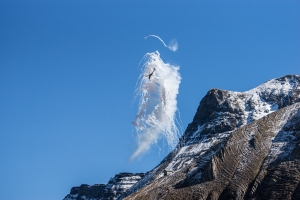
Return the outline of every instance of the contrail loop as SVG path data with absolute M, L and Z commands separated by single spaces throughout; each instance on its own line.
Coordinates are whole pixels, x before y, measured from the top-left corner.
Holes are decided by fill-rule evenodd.
M 158 39 L 162 42 L 165 47 L 170 48 L 170 47 L 166 45 L 162 39 L 158 36 L 154 35 L 149 35 L 144 38 L 147 39 L 149 37 L 154 37 Z
M 165 44 L 165 43 L 159 36 L 153 35 L 149 35 L 144 38 L 147 39 L 149 37 L 154 37 L 158 39 L 162 42 L 164 46 L 168 48 L 172 51 L 177 51 L 178 48 L 178 44 L 176 40 L 174 39 L 172 40 L 169 46 Z

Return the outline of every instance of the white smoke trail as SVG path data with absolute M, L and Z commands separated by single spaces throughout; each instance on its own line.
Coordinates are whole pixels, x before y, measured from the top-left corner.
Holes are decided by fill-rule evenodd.
M 172 40 L 169 46 L 165 44 L 163 40 L 158 36 L 154 35 L 149 35 L 144 38 L 147 39 L 149 37 L 154 37 L 158 39 L 162 42 L 164 46 L 168 48 L 172 51 L 177 51 L 178 47 L 178 42 L 174 39 Z
M 135 127 L 137 132 L 137 138 L 138 146 L 137 148 L 130 158 L 130 160 L 134 159 L 137 156 L 149 150 L 150 146 L 158 140 L 161 136 L 165 137 L 170 148 L 174 148 L 178 142 L 180 133 L 176 125 L 176 120 L 177 102 L 176 98 L 178 93 L 179 85 L 181 81 L 181 77 L 178 71 L 179 67 L 168 64 L 163 62 L 158 51 L 151 53 L 147 53 L 144 58 L 145 62 L 141 70 L 142 71 L 138 81 L 138 85 L 136 89 L 136 95 L 139 99 L 139 107 L 137 115 L 132 123 Z

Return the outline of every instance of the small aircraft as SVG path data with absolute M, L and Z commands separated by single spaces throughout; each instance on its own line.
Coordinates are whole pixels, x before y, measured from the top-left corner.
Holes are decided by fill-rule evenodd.
M 144 76 L 147 77 L 149 77 L 149 81 L 150 80 L 154 73 L 154 71 L 157 69 L 154 68 L 152 72 L 148 75 Z

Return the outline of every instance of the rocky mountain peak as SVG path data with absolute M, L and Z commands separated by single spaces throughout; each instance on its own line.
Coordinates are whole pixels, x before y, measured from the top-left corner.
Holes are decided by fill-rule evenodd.
M 196 143 L 205 137 L 214 136 L 215 133 L 221 133 L 235 130 L 235 129 L 259 119 L 279 109 L 300 101 L 300 76 L 296 75 L 289 75 L 268 81 L 251 90 L 244 92 L 235 92 L 217 89 L 211 89 L 201 101 L 193 120 L 189 125 L 181 139 L 180 146 Z

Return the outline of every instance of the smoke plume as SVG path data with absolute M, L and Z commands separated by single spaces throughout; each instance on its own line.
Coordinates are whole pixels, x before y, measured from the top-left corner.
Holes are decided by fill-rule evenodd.
M 130 158 L 130 160 L 134 159 L 137 156 L 149 150 L 150 146 L 160 138 L 165 137 L 168 143 L 169 147 L 173 149 L 176 145 L 180 134 L 176 124 L 176 120 L 177 102 L 176 98 L 178 93 L 179 85 L 181 81 L 181 77 L 178 71 L 180 66 L 175 66 L 163 62 L 158 51 L 151 53 L 147 53 L 144 57 L 144 64 L 142 67 L 136 90 L 136 95 L 135 97 L 139 99 L 139 106 L 137 115 L 132 123 L 135 127 L 137 134 L 137 140 L 138 146 Z

